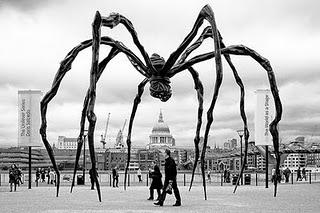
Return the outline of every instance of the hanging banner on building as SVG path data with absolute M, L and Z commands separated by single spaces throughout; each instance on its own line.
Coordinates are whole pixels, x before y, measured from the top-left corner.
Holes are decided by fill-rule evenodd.
M 43 93 L 39 90 L 19 90 L 18 93 L 18 146 L 41 146 L 40 141 L 40 136 L 39 132 L 40 126 L 40 100 Z
M 255 145 L 273 145 L 272 138 L 271 134 L 269 130 L 269 125 L 272 121 L 274 117 L 274 103 L 272 95 L 270 91 L 271 90 L 265 89 L 267 90 L 258 90 L 254 93 L 256 93 L 256 99 L 255 120 Z

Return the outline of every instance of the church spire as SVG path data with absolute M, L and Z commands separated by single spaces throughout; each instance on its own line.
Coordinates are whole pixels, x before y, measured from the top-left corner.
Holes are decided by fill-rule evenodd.
M 158 121 L 159 123 L 163 123 L 164 122 L 162 112 L 160 108 L 159 120 Z

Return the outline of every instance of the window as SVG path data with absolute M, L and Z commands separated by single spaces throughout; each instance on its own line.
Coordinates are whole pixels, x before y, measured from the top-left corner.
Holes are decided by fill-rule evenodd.
M 165 143 L 165 137 L 160 137 L 160 143 Z

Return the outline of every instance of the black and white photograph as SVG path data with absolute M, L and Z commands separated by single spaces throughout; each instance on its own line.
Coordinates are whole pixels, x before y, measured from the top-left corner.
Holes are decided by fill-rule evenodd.
M 0 147 L 0 212 L 217 212 L 319 212 L 320 168 L 320 63 L 318 50 L 320 46 L 320 3 L 315 0 L 254 1 L 210 0 L 169 1 L 143 0 L 128 1 L 116 0 L 0 0 Z

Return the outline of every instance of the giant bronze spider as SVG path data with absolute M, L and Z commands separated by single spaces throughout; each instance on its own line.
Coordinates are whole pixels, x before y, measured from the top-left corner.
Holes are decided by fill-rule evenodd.
M 138 92 L 135 98 L 130 118 L 127 137 L 128 157 L 125 171 L 124 188 L 126 188 L 127 173 L 130 160 L 131 144 L 131 132 L 135 114 L 146 84 L 150 82 L 150 95 L 164 102 L 170 98 L 172 93 L 170 85 L 170 78 L 185 70 L 189 71 L 193 79 L 198 99 L 198 119 L 194 141 L 195 149 L 195 158 L 192 176 L 189 191 L 193 182 L 195 169 L 200 156 L 201 169 L 205 199 L 207 199 L 205 176 L 205 166 L 204 162 L 208 138 L 209 130 L 213 120 L 213 112 L 218 96 L 220 86 L 222 82 L 223 74 L 221 56 L 222 54 L 233 71 L 233 75 L 240 89 L 240 112 L 243 122 L 243 126 L 245 142 L 245 153 L 239 178 L 242 174 L 247 160 L 247 155 L 249 132 L 247 126 L 247 120 L 244 108 L 244 100 L 245 90 L 241 79 L 236 69 L 231 60 L 230 55 L 243 55 L 252 57 L 257 62 L 266 70 L 276 109 L 276 116 L 270 126 L 277 162 L 276 167 L 276 174 L 280 176 L 279 167 L 280 162 L 279 143 L 279 136 L 277 128 L 278 122 L 281 120 L 282 108 L 277 86 L 275 76 L 269 61 L 250 48 L 242 45 L 237 45 L 227 46 L 223 43 L 221 35 L 217 28 L 213 12 L 210 6 L 206 5 L 201 10 L 194 24 L 192 29 L 177 49 L 171 54 L 167 60 L 154 53 L 150 57 L 141 44 L 131 22 L 123 16 L 117 13 L 113 13 L 106 17 L 102 17 L 98 11 L 96 12 L 92 26 L 92 39 L 84 41 L 70 51 L 61 63 L 59 68 L 56 74 L 51 88 L 42 99 L 41 104 L 41 117 L 42 121 L 40 131 L 41 136 L 49 155 L 55 171 L 57 175 L 57 186 L 56 197 L 59 194 L 60 174 L 57 167 L 52 149 L 46 137 L 46 130 L 47 126 L 46 115 L 48 104 L 56 94 L 64 76 L 71 68 L 72 63 L 80 51 L 92 46 L 92 61 L 90 75 L 90 85 L 87 91 L 84 101 L 80 124 L 80 132 L 77 140 L 78 144 L 74 171 L 71 192 L 74 186 L 76 170 L 83 143 L 83 139 L 86 116 L 89 122 L 88 131 L 88 139 L 92 168 L 96 175 L 96 162 L 94 148 L 94 133 L 96 121 L 96 117 L 94 111 L 96 96 L 96 85 L 102 73 L 109 62 L 119 53 L 124 53 L 137 71 L 146 78 L 138 85 Z M 201 157 L 199 151 L 200 131 L 202 123 L 203 105 L 203 86 L 199 78 L 198 72 L 192 66 L 196 64 L 213 58 L 215 58 L 216 73 L 216 77 L 212 101 L 207 113 L 207 122 L 204 135 L 204 140 Z M 134 43 L 142 54 L 145 64 L 129 49 L 120 42 L 106 36 L 101 37 L 101 27 L 105 26 L 112 29 L 119 24 L 123 24 L 131 35 Z M 214 42 L 214 51 L 199 55 L 187 60 L 189 54 L 199 47 L 206 38 L 213 38 Z M 99 63 L 99 52 L 100 44 L 109 45 L 111 49 L 107 57 Z M 204 20 L 208 20 L 209 24 L 194 43 L 190 44 L 197 34 L 199 29 L 202 25 Z M 99 201 L 101 202 L 101 195 L 99 182 L 95 174 L 94 179 L 97 189 Z M 277 192 L 277 181 L 274 181 L 275 186 L 274 195 L 275 197 Z M 234 190 L 235 193 L 238 183 Z

